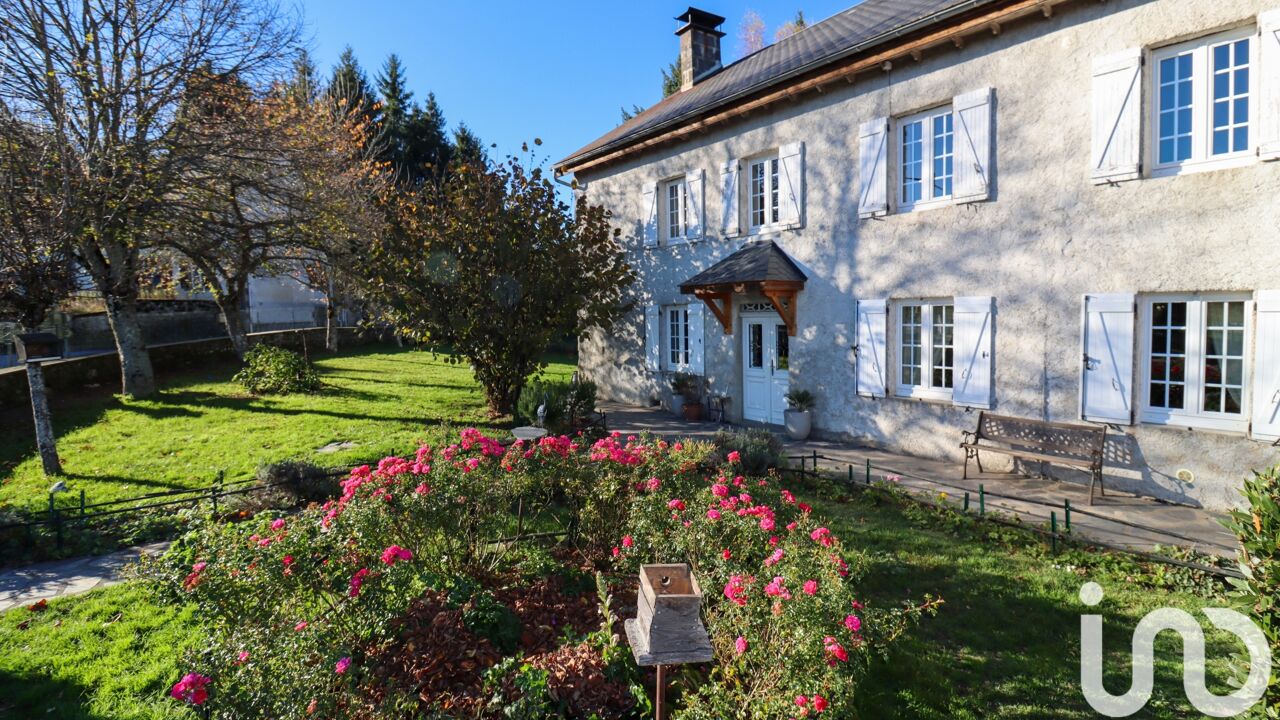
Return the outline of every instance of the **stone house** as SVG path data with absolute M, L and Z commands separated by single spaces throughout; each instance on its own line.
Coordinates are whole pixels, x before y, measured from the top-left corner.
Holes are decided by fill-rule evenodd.
M 589 201 L 611 209 L 638 275 L 633 309 L 616 327 L 580 339 L 580 365 L 610 399 L 645 405 L 665 397 L 670 372 L 701 376 L 707 394 L 727 397 L 728 416 L 737 421 L 779 424 L 786 389 L 803 387 L 816 393 L 815 432 L 918 455 L 960 459 L 961 430 L 973 430 L 979 409 L 1036 419 L 1104 423 L 1112 427 L 1107 454 L 1107 485 L 1211 509 L 1231 506 L 1248 471 L 1280 461 L 1280 161 L 1280 5 L 1270 0 L 868 0 L 725 67 L 720 60 L 721 17 L 692 8 L 678 19 L 683 89 L 556 164 L 557 174 L 572 176 Z

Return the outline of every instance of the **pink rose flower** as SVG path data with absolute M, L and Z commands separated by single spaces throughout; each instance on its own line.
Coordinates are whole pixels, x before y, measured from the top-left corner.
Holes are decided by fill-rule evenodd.
M 208 696 L 207 687 L 212 680 L 208 677 L 193 672 L 185 676 L 171 688 L 170 694 L 172 698 L 183 701 L 195 706 L 201 705 L 206 701 Z
M 352 662 L 350 657 L 342 657 L 335 665 L 335 673 L 340 674 L 344 674 L 347 670 Z
M 631 548 L 634 546 L 634 542 L 632 536 L 627 535 L 622 538 L 621 544 L 623 548 Z
M 683 511 L 686 507 L 684 502 L 679 499 L 671 499 L 667 504 L 668 508 L 675 511 Z
M 308 627 L 308 623 L 305 621 L 299 621 L 294 627 L 295 632 L 300 632 Z
M 413 559 L 413 553 L 407 549 L 397 545 L 391 545 L 384 549 L 381 555 L 381 559 L 384 564 L 393 565 L 399 561 L 407 561 Z
M 803 586 L 803 591 L 809 596 L 815 595 L 818 589 L 818 584 L 816 580 L 810 579 L 805 582 Z
M 820 713 L 826 710 L 828 706 L 828 703 L 824 697 L 820 695 L 815 695 L 812 699 L 813 708 L 816 712 Z
M 858 633 L 861 628 L 861 619 L 854 615 L 847 615 L 843 622 L 844 626 L 852 633 Z
M 727 456 L 728 462 L 732 464 L 736 464 L 740 462 L 740 453 L 737 451 L 731 451 Z
M 241 665 L 245 664 L 249 660 L 250 654 L 246 651 L 240 651 L 238 654 L 236 664 Z
M 748 641 L 742 636 L 738 636 L 735 641 L 735 648 L 738 655 L 744 654 L 749 649 Z
M 730 549 L 723 549 L 721 554 L 723 559 L 727 561 L 731 559 L 732 555 Z
M 611 552 L 613 557 L 616 558 L 620 556 L 621 552 L 620 548 L 614 545 Z
M 706 514 L 709 520 L 717 520 L 721 518 L 721 514 L 718 510 L 714 509 L 709 509 Z
M 285 526 L 286 522 L 283 518 L 279 518 L 272 522 L 271 527 L 274 530 L 282 530 Z

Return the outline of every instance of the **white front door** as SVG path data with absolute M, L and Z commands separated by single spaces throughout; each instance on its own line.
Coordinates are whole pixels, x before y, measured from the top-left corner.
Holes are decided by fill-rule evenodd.
M 765 316 L 744 316 L 743 359 L 743 396 L 744 416 L 746 420 L 780 425 L 784 423 L 785 397 L 789 387 L 789 340 L 785 324 L 780 323 L 775 315 Z

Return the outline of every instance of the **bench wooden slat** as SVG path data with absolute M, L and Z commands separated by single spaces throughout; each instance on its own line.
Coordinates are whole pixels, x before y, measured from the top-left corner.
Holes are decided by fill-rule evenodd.
M 1012 449 L 1019 449 L 1023 446 L 1034 449 L 1042 449 L 1047 451 L 1064 453 L 1064 457 L 1088 458 L 1100 450 L 1089 447 L 1073 446 L 1021 437 L 1015 439 L 1003 438 L 992 438 L 983 436 L 981 439 L 991 442 L 1002 443 Z
M 1005 448 L 989 445 L 966 444 L 962 447 L 969 447 L 974 449 L 1005 454 L 1028 460 L 1038 461 L 1087 469 L 1091 469 L 1095 464 L 1091 459 L 1075 458 L 1065 456 L 1049 455 L 1009 448 Z

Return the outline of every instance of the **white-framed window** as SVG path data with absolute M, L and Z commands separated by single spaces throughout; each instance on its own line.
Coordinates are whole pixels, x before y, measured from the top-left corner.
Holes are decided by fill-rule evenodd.
M 662 213 L 664 233 L 668 243 L 682 243 L 688 241 L 688 186 L 685 178 L 681 177 L 662 183 L 663 213 Z
M 1257 35 L 1254 28 L 1247 27 L 1157 49 L 1152 52 L 1152 85 L 1154 93 L 1151 104 L 1152 148 L 1153 175 L 1175 174 L 1182 171 L 1216 168 L 1250 162 L 1257 147 L 1256 99 Z
M 898 305 L 898 358 L 896 394 L 900 396 L 950 400 L 954 386 L 955 324 L 954 306 L 951 299 L 905 303 Z
M 954 117 L 949 105 L 899 119 L 896 126 L 898 167 L 897 202 L 900 211 L 908 211 L 947 201 L 951 199 L 954 174 Z
M 781 220 L 779 185 L 780 162 L 778 155 L 770 155 L 748 161 L 747 184 L 748 212 L 748 225 L 750 229 L 755 230 L 776 224 Z
M 1142 374 L 1140 404 L 1143 422 L 1244 432 L 1248 427 L 1248 394 L 1250 330 L 1253 305 L 1249 295 L 1224 294 L 1220 295 L 1159 295 L 1144 297 L 1140 303 L 1141 319 L 1140 351 Z
M 689 309 L 687 305 L 668 306 L 664 311 L 665 321 L 665 345 L 664 360 L 667 370 L 682 371 L 689 367 L 690 359 Z

